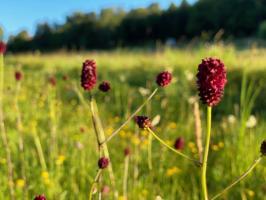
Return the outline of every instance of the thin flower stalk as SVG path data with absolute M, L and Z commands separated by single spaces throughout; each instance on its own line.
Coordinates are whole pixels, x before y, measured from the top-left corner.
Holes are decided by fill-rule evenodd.
M 198 151 L 199 159 L 201 163 L 202 161 L 202 156 L 203 158 L 202 154 L 203 150 L 202 141 L 202 135 L 201 120 L 200 115 L 199 104 L 200 103 L 196 102 L 194 104 L 194 117 L 195 123 L 194 121 L 195 125 L 195 138 Z
M 21 84 L 21 82 L 19 81 L 17 81 L 16 89 L 15 100 L 15 106 L 17 122 L 16 121 L 18 135 L 20 156 L 21 175 L 24 181 L 27 182 L 26 176 L 25 161 L 24 143 L 23 131 L 23 127 L 21 118 L 21 114 L 18 101 L 18 97 L 20 92 Z M 23 192 L 26 193 L 26 191 Z
M 4 121 L 3 110 L 3 98 L 4 80 L 4 57 L 2 52 L 0 52 L 0 121 L 1 135 L 6 153 L 6 157 L 8 170 L 8 183 L 10 195 L 10 198 L 13 200 L 15 199 L 14 187 L 13 172 L 13 166 L 12 162 L 10 146 L 9 145 L 8 138 L 6 132 Z
M 127 187 L 128 179 L 129 163 L 129 155 L 127 155 L 126 157 L 125 155 L 124 164 L 124 168 L 123 183 L 123 195 L 127 200 Z
M 109 175 L 111 182 L 112 185 L 115 191 L 116 188 L 115 185 L 116 185 L 115 181 L 115 177 L 114 175 L 111 161 L 107 144 L 103 144 L 102 146 L 102 141 L 105 141 L 105 136 L 103 128 L 99 115 L 97 105 L 95 99 L 92 98 L 92 96 L 90 96 L 90 106 L 92 117 L 94 127 L 97 139 L 99 149 L 100 157 L 101 155 L 101 151 L 102 151 L 104 156 L 109 159 L 109 163 L 108 167 Z M 115 192 L 115 196 L 119 195 L 118 194 L 116 190 Z
M 148 103 L 157 92 L 158 90 L 158 88 L 156 88 L 144 102 L 133 112 L 121 126 L 117 129 L 108 137 L 101 143 L 101 145 L 110 141 L 114 136 L 118 134 L 123 127 L 127 125 L 126 124 L 130 122 L 138 112 L 140 112 L 143 107 Z
M 96 187 L 99 181 L 100 177 L 102 173 L 102 169 L 99 169 L 97 173 L 90 189 L 89 196 L 89 200 L 92 200 L 93 195 L 95 187 Z
M 211 119 L 212 107 L 208 106 L 207 109 L 207 132 L 205 146 L 204 150 L 204 154 L 202 166 L 201 179 L 202 188 L 203 196 L 204 200 L 208 200 L 208 194 L 207 183 L 206 176 L 207 168 L 208 156 L 210 143 L 211 133 Z
M 245 172 L 238 178 L 223 190 L 217 194 L 213 197 L 212 196 L 211 200 L 214 200 L 221 196 L 229 190 L 239 182 L 242 180 L 252 172 L 255 167 L 259 164 L 262 159 L 262 156 L 259 157 L 259 158 L 254 161 L 252 165 L 248 168 L 246 172 Z
M 150 132 L 148 133 L 151 133 L 152 134 L 155 139 L 156 139 L 162 144 L 166 147 L 182 157 L 188 160 L 193 162 L 193 163 L 197 165 L 201 165 L 201 163 L 197 160 L 194 159 L 179 151 L 178 151 L 172 147 L 170 146 L 157 135 L 149 128 L 146 129 Z

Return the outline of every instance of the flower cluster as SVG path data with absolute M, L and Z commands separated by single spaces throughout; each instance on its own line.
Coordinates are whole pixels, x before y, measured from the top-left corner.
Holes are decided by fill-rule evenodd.
M 18 82 L 19 81 L 22 79 L 22 73 L 20 71 L 16 71 L 15 74 L 15 78 Z
M 135 122 L 138 124 L 139 128 L 143 129 L 147 128 L 151 128 L 152 126 L 151 120 L 146 116 L 136 116 L 135 118 Z
M 96 62 L 93 60 L 86 60 L 83 64 L 81 76 L 81 85 L 84 89 L 85 90 L 89 91 L 93 89 L 96 83 L 97 79 L 96 66 Z
M 170 83 L 172 79 L 172 75 L 171 73 L 167 71 L 164 71 L 162 72 L 157 75 L 156 82 L 160 87 L 164 87 L 170 84 Z
M 185 145 L 185 141 L 184 138 L 180 137 L 178 138 L 177 138 L 174 144 L 174 148 L 177 150 L 182 150 L 183 149 Z
M 207 104 L 209 106 L 216 106 L 220 101 L 223 95 L 224 89 L 225 86 L 227 82 L 226 73 L 225 67 L 223 62 L 218 59 L 212 58 L 205 58 L 207 59 L 203 59 L 201 64 L 199 64 L 198 69 L 197 78 L 197 82 L 199 93 L 200 98 L 203 104 Z
M 109 82 L 107 81 L 103 81 L 99 86 L 99 90 L 103 92 L 108 92 L 111 88 L 111 86 Z
M 0 41 L 0 54 L 4 54 L 6 51 L 6 44 L 4 42 Z
M 98 166 L 100 169 L 104 169 L 108 167 L 109 163 L 109 159 L 105 157 L 101 157 L 98 161 Z
M 266 156 L 266 140 L 264 140 L 261 145 L 260 150 L 261 154 L 264 156 Z
M 46 197 L 43 195 L 39 195 L 35 197 L 34 200 L 46 200 Z

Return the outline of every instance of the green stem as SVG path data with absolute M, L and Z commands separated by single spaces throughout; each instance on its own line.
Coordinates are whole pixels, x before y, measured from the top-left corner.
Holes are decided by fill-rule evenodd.
M 13 165 L 11 157 L 11 152 L 6 131 L 4 122 L 3 105 L 3 99 L 4 81 L 4 57 L 2 53 L 0 53 L 0 123 L 1 135 L 6 153 L 6 157 L 8 170 L 8 183 L 10 195 L 10 199 L 13 200 L 15 199 L 14 187 L 13 174 Z
M 117 129 L 108 137 L 101 143 L 101 145 L 108 142 L 109 141 L 116 135 L 117 135 L 124 126 L 139 112 L 152 98 L 156 93 L 158 90 L 158 88 L 156 88 L 146 100 L 134 111 L 122 125 Z
M 217 194 L 213 197 L 212 196 L 211 200 L 215 200 L 216 199 L 225 193 L 239 182 L 243 179 L 258 165 L 262 158 L 262 156 L 259 157 L 259 158 L 254 161 L 252 165 L 248 168 L 246 172 L 245 172 L 238 178 L 227 187 L 223 190 Z
M 150 134 L 148 138 L 148 162 L 149 170 L 152 170 L 152 138 L 153 138 L 151 134 Z
M 207 182 L 206 177 L 207 167 L 208 157 L 210 141 L 211 133 L 211 123 L 212 107 L 208 106 L 207 109 L 207 130 L 206 141 L 205 145 L 203 161 L 201 177 L 202 190 L 203 194 L 204 200 L 208 200 L 208 195 Z
M 123 194 L 124 198 L 128 199 L 127 198 L 127 186 L 128 178 L 129 162 L 129 156 L 128 154 L 125 158 L 125 166 L 124 170 L 123 185 Z
M 149 128 L 146 129 L 154 136 L 155 140 L 156 139 L 165 146 L 177 154 L 188 160 L 193 162 L 197 165 L 201 165 L 201 163 L 199 161 L 192 158 L 191 158 L 185 154 L 179 151 L 178 151 L 172 147 L 170 146 L 158 136 Z
M 97 185 L 99 179 L 102 172 L 102 171 L 103 170 L 99 169 L 94 180 L 90 189 L 89 198 L 89 200 L 92 200 L 93 192 L 93 191 L 95 187 L 95 185 Z

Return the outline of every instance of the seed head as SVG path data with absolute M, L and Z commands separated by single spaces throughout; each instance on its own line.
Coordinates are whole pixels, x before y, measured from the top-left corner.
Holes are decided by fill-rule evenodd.
M 108 92 L 111 88 L 111 86 L 109 82 L 107 81 L 103 81 L 99 86 L 99 90 L 103 92 Z
M 129 156 L 130 154 L 130 147 L 129 149 L 128 147 L 124 149 L 124 154 L 125 156 Z
M 145 116 L 135 116 L 135 122 L 138 124 L 139 128 L 143 129 L 147 128 L 151 128 L 152 126 L 151 120 L 147 117 Z
M 104 169 L 108 167 L 109 161 L 109 159 L 105 157 L 101 157 L 98 162 L 98 165 L 100 169 Z
M 170 85 L 170 83 L 172 79 L 172 75 L 171 73 L 167 71 L 164 71 L 162 72 L 157 75 L 156 82 L 158 85 L 158 86 L 163 87 L 167 86 L 169 83 Z
M 174 144 L 174 148 L 177 150 L 182 150 L 183 149 L 185 145 L 185 141 L 184 138 L 180 137 L 178 137 L 175 142 Z
M 261 145 L 260 150 L 261 154 L 264 156 L 266 156 L 266 140 L 264 140 Z
M 19 81 L 21 80 L 23 75 L 22 74 L 20 71 L 16 71 L 15 74 L 15 78 L 18 82 Z
M 4 54 L 6 51 L 6 44 L 2 41 L 0 41 L 0 54 Z
M 93 60 L 86 60 L 83 64 L 81 76 L 81 85 L 84 89 L 85 90 L 89 91 L 93 89 L 96 83 L 97 79 L 96 66 L 96 62 Z
M 38 195 L 33 199 L 36 200 L 46 200 L 46 197 L 43 195 Z
M 52 75 L 49 79 L 49 84 L 50 82 L 51 86 L 56 86 L 56 78 L 53 76 Z
M 215 106 L 220 102 L 224 92 L 224 88 L 227 82 L 226 71 L 225 67 L 223 62 L 218 59 L 212 58 L 205 58 L 207 59 L 203 59 L 201 64 L 199 64 L 198 69 L 197 78 L 197 82 L 199 93 L 200 98 L 203 104 L 207 104 L 209 106 Z

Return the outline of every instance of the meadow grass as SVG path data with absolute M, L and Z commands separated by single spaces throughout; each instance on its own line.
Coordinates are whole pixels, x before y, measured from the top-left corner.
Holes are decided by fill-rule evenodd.
M 91 185 L 97 173 L 98 149 L 91 119 L 88 94 L 84 94 L 85 103 L 81 102 L 74 88 L 82 91 L 80 84 L 81 63 L 88 58 L 97 60 L 98 66 L 99 80 L 109 80 L 113 89 L 108 93 L 102 93 L 96 89 L 92 92 L 97 101 L 99 112 L 107 137 L 143 102 L 156 86 L 155 75 L 163 69 L 173 70 L 174 80 L 170 86 L 158 92 L 153 99 L 140 113 L 154 117 L 160 114 L 160 122 L 155 128 L 157 134 L 172 146 L 176 138 L 181 136 L 185 138 L 185 147 L 183 152 L 198 160 L 195 135 L 195 120 L 193 116 L 194 101 L 197 94 L 195 79 L 198 64 L 202 58 L 213 56 L 223 59 L 228 71 L 228 80 L 223 101 L 213 109 L 212 135 L 210 147 L 208 172 L 207 176 L 209 195 L 212 196 L 224 188 L 242 173 L 258 157 L 260 144 L 266 136 L 265 94 L 266 84 L 266 49 L 253 48 L 239 50 L 232 45 L 217 44 L 177 49 L 162 48 L 156 51 L 133 49 L 119 49 L 111 51 L 59 53 L 42 54 L 37 52 L 33 54 L 7 55 L 5 60 L 4 109 L 5 124 L 10 146 L 14 172 L 14 186 L 17 199 L 32 199 L 35 195 L 44 193 L 48 199 L 88 199 Z M 201 199 L 200 172 L 198 167 L 177 156 L 154 140 L 152 144 L 152 170 L 150 170 L 150 161 L 146 158 L 150 155 L 149 136 L 148 131 L 140 131 L 132 121 L 118 133 L 108 144 L 117 186 L 120 196 L 125 192 L 124 174 L 125 160 L 124 149 L 129 147 L 131 152 L 129 156 L 127 192 L 129 200 L 155 199 L 158 195 L 167 200 L 196 200 Z M 266 190 L 266 175 L 265 160 L 249 176 L 220 199 L 264 199 Z M 0 155 L 0 199 L 8 199 L 9 192 L 5 151 L 1 142 Z M 22 71 L 23 76 L 18 89 L 14 74 L 16 70 Z M 111 187 L 108 172 L 103 171 L 103 185 Z M 203 133 L 205 135 L 205 110 L 201 109 Z M 49 77 L 56 77 L 56 86 L 49 84 Z M 113 199 L 112 191 L 108 194 L 102 198 Z M 23 156 L 21 156 L 21 136 L 23 140 Z M 67 80 L 63 80 L 63 76 L 68 76 Z

